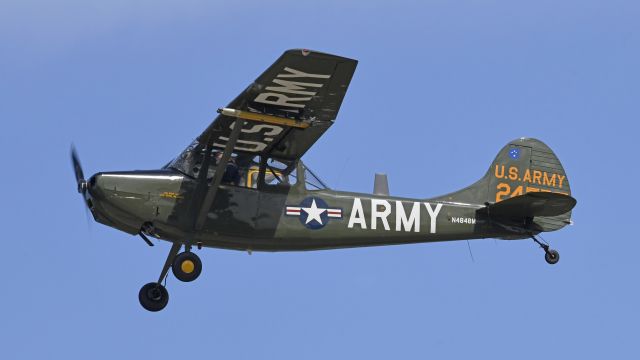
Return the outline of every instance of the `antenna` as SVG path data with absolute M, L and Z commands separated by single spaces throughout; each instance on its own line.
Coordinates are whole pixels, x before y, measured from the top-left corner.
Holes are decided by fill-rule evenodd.
M 380 195 L 389 196 L 389 189 L 387 176 L 386 174 L 376 173 L 375 175 L 374 184 L 374 188 L 373 193 L 376 195 Z
M 472 262 L 475 262 L 470 245 L 469 240 L 466 240 L 468 247 L 469 252 Z

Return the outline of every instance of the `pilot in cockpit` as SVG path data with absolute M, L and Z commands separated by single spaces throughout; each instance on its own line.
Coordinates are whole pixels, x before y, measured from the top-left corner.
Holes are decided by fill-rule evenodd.
M 230 157 L 221 181 L 222 184 L 239 185 L 241 176 L 239 169 L 233 157 Z M 215 155 L 216 165 L 219 163 L 222 158 L 223 153 L 218 151 Z

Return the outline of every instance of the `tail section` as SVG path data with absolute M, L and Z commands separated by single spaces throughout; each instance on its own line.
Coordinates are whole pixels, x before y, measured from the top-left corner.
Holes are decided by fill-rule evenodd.
M 489 180 L 488 185 L 489 187 L 486 202 L 496 203 L 506 199 L 532 192 L 545 192 L 560 193 L 566 195 L 571 195 L 570 185 L 562 164 L 552 150 L 540 140 L 522 138 L 511 142 L 501 150 L 492 164 L 487 174 Z
M 527 138 L 521 138 L 512 141 L 502 148 L 491 165 L 488 171 L 483 178 L 471 186 L 454 193 L 446 195 L 437 200 L 474 203 L 494 204 L 509 199 L 531 193 L 552 193 L 566 195 L 571 195 L 569 180 L 560 161 L 551 149 L 545 144 L 537 139 Z M 551 216 L 534 216 L 533 223 L 542 231 L 552 231 L 557 230 L 570 223 L 571 213 L 570 210 L 562 214 Z

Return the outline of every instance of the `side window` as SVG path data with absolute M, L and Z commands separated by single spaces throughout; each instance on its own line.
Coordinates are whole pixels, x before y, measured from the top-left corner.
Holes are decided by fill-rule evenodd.
M 250 188 L 256 189 L 258 184 L 260 164 L 260 157 L 255 155 L 251 160 L 247 162 L 243 169 L 243 177 L 242 186 Z
M 295 184 L 297 179 L 295 175 L 295 164 L 283 162 L 275 159 L 268 159 L 266 162 L 264 177 L 264 181 L 265 185 L 272 186 L 287 187 Z
M 232 153 L 223 171 L 222 177 L 221 184 L 238 186 L 241 185 L 242 179 L 242 171 L 238 164 L 239 160 L 238 155 Z M 221 160 L 223 156 L 223 151 L 213 151 L 213 158 L 209 167 L 207 175 L 208 181 L 211 182 L 214 178 L 217 167 Z
M 305 169 L 305 188 L 308 190 L 319 190 L 326 189 L 327 187 L 310 169 L 306 168 Z
M 312 190 L 310 191 L 328 189 L 328 186 L 321 180 L 304 164 L 300 160 L 299 167 L 299 171 L 303 173 L 304 183 L 306 190 Z
M 257 188 L 259 172 L 259 168 L 258 166 L 254 166 L 249 169 L 247 173 L 246 187 L 251 188 Z

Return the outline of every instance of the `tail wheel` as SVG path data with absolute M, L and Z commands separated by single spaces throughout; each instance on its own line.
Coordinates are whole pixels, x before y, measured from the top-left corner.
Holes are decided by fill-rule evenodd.
M 545 252 L 545 259 L 547 263 L 552 265 L 557 263 L 559 260 L 559 255 L 558 251 L 551 249 L 549 249 L 549 250 Z
M 168 302 L 169 298 L 169 294 L 164 286 L 156 282 L 152 282 L 147 284 L 142 287 L 139 293 L 139 300 L 141 305 L 147 310 L 152 312 L 156 312 L 161 310 L 165 308 Z
M 184 252 L 177 255 L 174 259 L 172 266 L 172 271 L 175 277 L 181 281 L 186 282 L 190 282 L 198 278 L 202 270 L 202 265 L 201 261 L 198 256 L 191 252 Z

